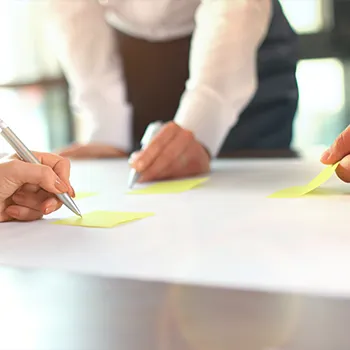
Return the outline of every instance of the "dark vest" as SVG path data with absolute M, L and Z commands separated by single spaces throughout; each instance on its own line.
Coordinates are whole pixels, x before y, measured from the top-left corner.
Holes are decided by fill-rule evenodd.
M 238 123 L 232 128 L 223 145 L 220 153 L 231 153 L 238 150 L 255 150 L 288 149 L 291 142 L 293 121 L 297 106 L 298 98 L 298 91 L 295 74 L 297 59 L 297 37 L 289 25 L 277 0 L 273 0 L 273 16 L 267 36 L 259 49 L 258 58 L 258 65 L 259 85 L 255 96 L 247 107 L 241 114 Z M 128 99 L 133 107 L 133 132 L 135 149 L 139 149 L 139 144 L 145 129 L 150 122 L 157 120 L 167 121 L 172 120 L 177 110 L 188 76 L 188 66 L 191 36 L 176 40 L 164 42 L 150 42 L 130 37 L 116 30 L 119 50 L 122 56 Z

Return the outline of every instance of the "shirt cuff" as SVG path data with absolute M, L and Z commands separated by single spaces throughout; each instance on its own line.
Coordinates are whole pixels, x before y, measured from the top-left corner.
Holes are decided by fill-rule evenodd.
M 225 140 L 227 135 L 238 119 L 238 114 L 233 117 L 234 109 L 232 105 L 224 102 L 222 98 L 216 93 L 209 89 L 201 88 L 203 89 L 186 90 L 183 95 L 177 112 L 174 121 L 178 125 L 192 132 L 197 140 L 205 147 L 212 157 L 216 157 L 220 150 L 222 145 Z

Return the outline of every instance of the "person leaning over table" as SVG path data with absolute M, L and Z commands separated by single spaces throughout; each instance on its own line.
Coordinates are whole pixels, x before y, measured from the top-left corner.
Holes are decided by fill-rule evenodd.
M 345 182 L 350 183 L 350 126 L 348 126 L 337 138 L 329 149 L 324 152 L 321 158 L 321 162 L 327 165 L 331 165 L 336 163 L 340 160 L 340 163 L 336 170 L 338 177 Z
M 13 156 L 0 159 L 0 222 L 16 220 L 23 221 L 30 221 L 40 219 L 45 214 L 49 214 L 60 208 L 63 204 L 53 195 L 68 192 L 73 198 L 75 195 L 74 191 L 69 182 L 70 170 L 70 161 L 60 156 L 51 154 L 34 152 L 35 155 L 42 164 L 33 164 L 24 162 Z
M 50 0 L 49 17 L 53 31 L 59 60 L 69 83 L 73 104 L 82 114 L 91 116 L 95 122 L 95 130 L 88 145 L 73 145 L 62 151 L 61 155 L 78 158 L 124 157 L 139 145 L 139 140 L 132 141 L 132 122 L 137 124 L 137 112 L 133 116 L 129 103 L 132 94 L 128 94 L 125 84 L 125 67 L 130 61 L 122 63 L 120 36 L 140 41 L 142 46 L 151 45 L 150 56 L 160 58 L 157 62 L 161 65 L 172 45 L 178 45 L 183 40 L 190 42 L 190 55 L 185 60 L 184 67 L 189 70 L 189 78 L 182 83 L 178 102 L 172 115 L 152 115 L 153 120 L 175 117 L 172 121 L 167 123 L 149 146 L 133 158 L 132 165 L 141 173 L 143 181 L 194 175 L 209 171 L 211 157 L 216 157 L 220 150 L 231 152 L 238 149 L 289 149 L 292 135 L 292 126 L 298 99 L 298 90 L 295 77 L 297 57 L 297 37 L 287 21 L 277 0 L 140 0 L 78 1 Z M 170 77 L 159 90 L 171 90 L 177 72 L 174 64 L 162 74 Z M 143 94 L 155 94 L 147 100 L 156 100 L 154 110 L 165 100 L 157 101 L 160 93 L 154 91 L 154 84 L 147 80 Z M 177 46 L 173 60 L 183 60 L 183 46 Z M 157 67 L 149 61 L 144 68 L 157 74 Z M 161 47 L 163 51 L 151 51 L 156 47 Z

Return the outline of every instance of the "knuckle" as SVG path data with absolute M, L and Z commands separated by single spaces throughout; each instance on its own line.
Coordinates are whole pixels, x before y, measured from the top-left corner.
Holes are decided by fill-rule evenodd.
M 21 160 L 17 159 L 12 159 L 9 163 L 13 172 L 18 172 L 22 170 L 23 162 Z
M 344 134 L 345 133 L 341 133 L 336 139 L 334 145 L 334 147 L 336 151 L 340 151 L 344 149 L 346 146 Z
M 152 158 L 156 156 L 161 152 L 162 148 L 161 146 L 157 144 L 154 144 L 149 148 L 149 152 L 144 153 L 144 158 L 148 160 L 150 158 Z M 148 153 L 149 157 L 148 158 L 147 154 Z
M 60 157 L 60 159 L 59 157 L 60 161 L 63 166 L 63 167 L 68 168 L 70 168 L 71 164 L 69 159 L 64 157 Z
M 165 123 L 165 126 L 169 128 L 173 128 L 177 126 L 174 121 L 167 121 L 169 122 Z
M 53 170 L 48 166 L 42 165 L 41 168 L 41 176 L 45 179 L 51 179 L 53 175 Z
M 180 128 L 175 122 L 171 121 L 167 123 L 166 124 L 166 129 L 167 129 L 173 132 L 178 131 Z
M 193 132 L 189 130 L 183 129 L 183 138 L 184 136 L 185 140 L 190 141 L 194 140 L 194 136 Z

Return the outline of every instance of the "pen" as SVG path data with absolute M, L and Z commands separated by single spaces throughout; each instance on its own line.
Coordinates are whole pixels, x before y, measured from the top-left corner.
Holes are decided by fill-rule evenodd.
M 141 149 L 144 149 L 151 141 L 160 130 L 164 124 L 160 121 L 155 121 L 157 122 L 150 123 L 146 129 L 146 130 L 141 140 Z M 140 174 L 136 172 L 136 170 L 132 168 L 129 175 L 128 184 L 129 189 L 131 189 L 135 184 L 138 180 L 140 176 Z
M 37 158 L 34 155 L 23 143 L 9 127 L 5 123 L 5 122 L 0 119 L 0 133 L 9 144 L 15 151 L 20 158 L 24 161 L 35 164 L 41 164 Z M 74 213 L 79 216 L 82 217 L 82 216 L 78 208 L 68 193 L 64 193 L 60 194 L 56 194 L 59 200 L 66 206 Z

